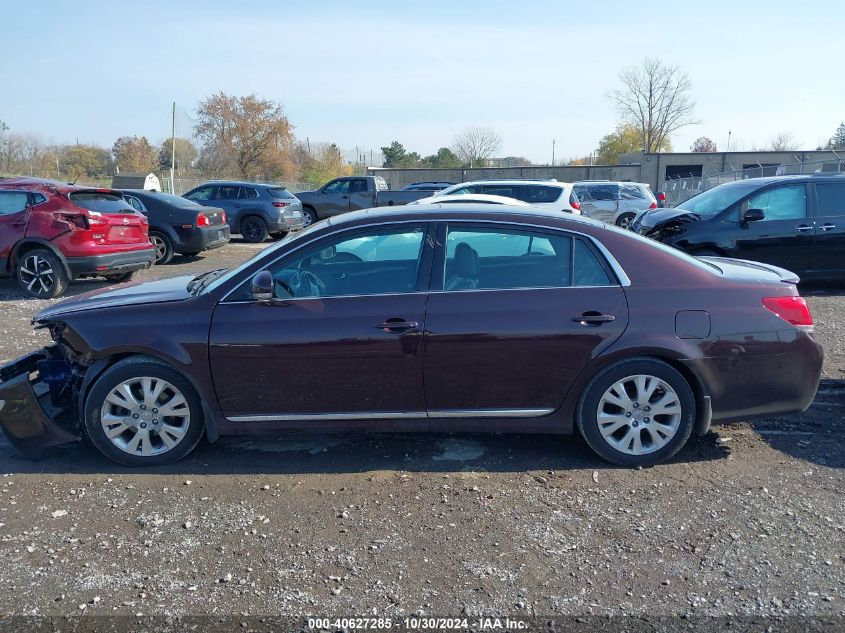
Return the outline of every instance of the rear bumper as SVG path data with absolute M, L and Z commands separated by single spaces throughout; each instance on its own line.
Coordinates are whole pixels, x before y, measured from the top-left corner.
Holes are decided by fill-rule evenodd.
M 155 250 L 151 245 L 150 248 L 82 257 L 68 257 L 66 261 L 71 274 L 75 278 L 88 275 L 101 275 L 123 273 L 149 268 L 155 260 Z
M 268 231 L 271 233 L 276 233 L 294 231 L 304 228 L 304 219 L 301 217 L 297 218 L 284 218 L 277 222 L 268 223 Z
M 0 369 L 0 426 L 12 445 L 27 458 L 38 459 L 47 448 L 79 440 L 79 436 L 60 427 L 55 421 L 54 416 L 56 412 L 48 413 L 49 394 L 45 392 L 40 399 L 37 395 L 30 380 L 30 373 L 37 371 L 40 362 L 47 361 L 52 357 L 47 348 L 16 359 Z
M 710 396 L 712 407 L 712 419 L 714 423 L 768 416 L 773 416 L 804 411 L 813 403 L 820 381 L 823 359 L 823 349 L 811 336 L 797 330 L 776 332 L 782 354 L 753 354 L 740 342 L 732 347 L 735 353 L 723 356 L 683 361 L 701 381 L 706 394 Z M 747 353 L 741 352 L 744 346 Z
M 179 243 L 175 245 L 176 252 L 198 252 L 218 248 L 226 245 L 230 240 L 230 229 L 227 224 L 215 226 L 195 228 Z

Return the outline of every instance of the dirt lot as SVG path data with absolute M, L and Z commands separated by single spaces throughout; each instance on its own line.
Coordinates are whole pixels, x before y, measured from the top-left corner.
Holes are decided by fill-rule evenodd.
M 203 615 L 247 617 L 314 614 L 332 616 L 479 615 L 544 616 L 638 615 L 626 628 L 647 631 L 657 616 L 758 618 L 759 630 L 815 626 L 833 631 L 845 629 L 845 294 L 841 290 L 804 289 L 816 317 L 818 338 L 826 346 L 825 377 L 815 404 L 805 414 L 724 426 L 693 442 L 671 463 L 640 471 L 613 468 L 595 458 L 579 439 L 541 436 L 398 435 L 257 437 L 229 439 L 200 447 L 185 461 L 149 472 L 116 466 L 85 446 L 66 448 L 36 463 L 20 458 L 0 439 L 0 626 L 9 615 Z M 47 302 L 23 299 L 11 280 L 0 280 L 0 359 L 10 359 L 47 341 L 30 329 L 29 318 Z M 155 268 L 137 276 L 145 279 L 237 264 L 257 248 L 233 244 L 204 257 Z M 73 286 L 73 292 L 102 285 L 91 282 Z

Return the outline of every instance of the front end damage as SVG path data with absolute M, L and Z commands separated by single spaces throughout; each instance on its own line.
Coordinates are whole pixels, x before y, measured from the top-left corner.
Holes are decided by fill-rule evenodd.
M 21 357 L 0 367 L 0 424 L 11 444 L 27 458 L 39 459 L 47 448 L 76 441 L 81 438 L 77 412 L 77 400 L 83 372 L 67 358 L 64 348 L 59 345 L 52 345 Z

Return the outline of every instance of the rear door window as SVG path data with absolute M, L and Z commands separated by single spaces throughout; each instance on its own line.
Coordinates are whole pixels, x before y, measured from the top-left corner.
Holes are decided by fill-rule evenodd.
M 743 211 L 750 209 L 762 209 L 764 213 L 763 221 L 790 220 L 805 218 L 807 214 L 806 209 L 806 188 L 804 184 L 798 184 L 772 188 L 751 196 L 746 201 L 743 207 Z
M 533 185 L 526 185 L 524 201 L 530 203 L 552 203 L 557 201 L 560 197 L 564 189 L 560 187 Z
M 591 199 L 595 201 L 615 201 L 619 199 L 619 187 L 615 185 L 591 185 L 588 187 Z
M 495 184 L 481 186 L 481 193 L 488 195 L 495 195 L 523 200 L 525 196 L 523 185 Z
M 88 210 L 106 214 L 119 214 L 134 213 L 135 211 L 123 198 L 122 196 L 109 193 L 99 192 L 80 192 L 69 194 L 69 200 L 77 206 Z
M 351 181 L 350 188 L 350 193 L 367 193 L 367 183 L 365 179 L 356 179 Z
M 817 209 L 817 215 L 821 217 L 826 216 L 845 216 L 845 183 L 816 183 Z
M 647 199 L 640 187 L 633 185 L 622 185 L 620 188 L 620 198 L 624 200 L 638 200 Z
M 256 189 L 251 187 L 241 187 L 238 195 L 240 199 L 254 199 L 260 197 Z M 225 187 L 220 188 L 224 189 Z
M 28 202 L 28 196 L 26 192 L 10 191 L 0 191 L 0 215 L 10 215 L 19 213 L 25 210 Z
M 238 198 L 240 194 L 241 186 L 227 185 L 221 185 L 218 189 L 218 194 L 217 199 L 222 200 L 234 200 Z

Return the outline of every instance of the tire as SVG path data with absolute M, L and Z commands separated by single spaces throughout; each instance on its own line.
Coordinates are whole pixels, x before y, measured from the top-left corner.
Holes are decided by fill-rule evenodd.
M 307 227 L 314 223 L 318 221 L 318 218 L 316 212 L 313 208 L 309 207 L 303 207 L 302 211 L 303 217 L 303 228 Z
M 149 231 L 149 238 L 155 249 L 155 265 L 162 265 L 170 262 L 174 255 L 173 245 L 171 239 L 165 234 L 159 231 Z
M 584 439 L 597 455 L 612 463 L 628 467 L 649 466 L 669 459 L 681 449 L 692 433 L 696 416 L 696 401 L 691 387 L 680 373 L 665 362 L 649 358 L 635 358 L 615 363 L 599 372 L 591 381 L 582 395 L 576 411 L 576 423 Z M 661 404 L 665 413 L 658 413 L 656 405 Z M 605 416 L 603 422 L 599 422 L 599 411 Z M 625 395 L 621 396 L 620 389 L 625 389 Z
M 624 213 L 617 218 L 615 224 L 621 228 L 629 229 L 635 218 L 636 214 L 628 212 Z
M 249 243 L 261 243 L 268 237 L 268 230 L 266 222 L 262 218 L 255 216 L 247 216 L 241 223 L 240 228 L 240 232 L 244 240 Z
M 22 290 L 31 296 L 42 299 L 54 298 L 62 295 L 66 290 L 70 280 L 64 264 L 53 252 L 47 249 L 33 249 L 18 256 L 15 266 L 15 276 Z
M 128 466 L 154 466 L 174 462 L 188 455 L 201 439 L 204 427 L 202 407 L 198 395 L 189 381 L 180 373 L 168 365 L 152 359 L 141 357 L 131 357 L 120 361 L 106 370 L 94 383 L 85 402 L 85 429 L 90 440 L 99 451 L 112 460 Z M 162 415 L 167 404 L 172 407 L 174 415 L 160 418 L 153 416 Z M 128 388 L 132 399 L 117 392 L 120 387 Z M 115 417 L 104 422 L 104 414 Z M 121 406 L 119 402 L 126 402 L 127 406 Z
M 125 273 L 112 275 L 105 275 L 104 278 L 112 283 L 122 283 L 130 281 L 134 275 L 134 271 Z

